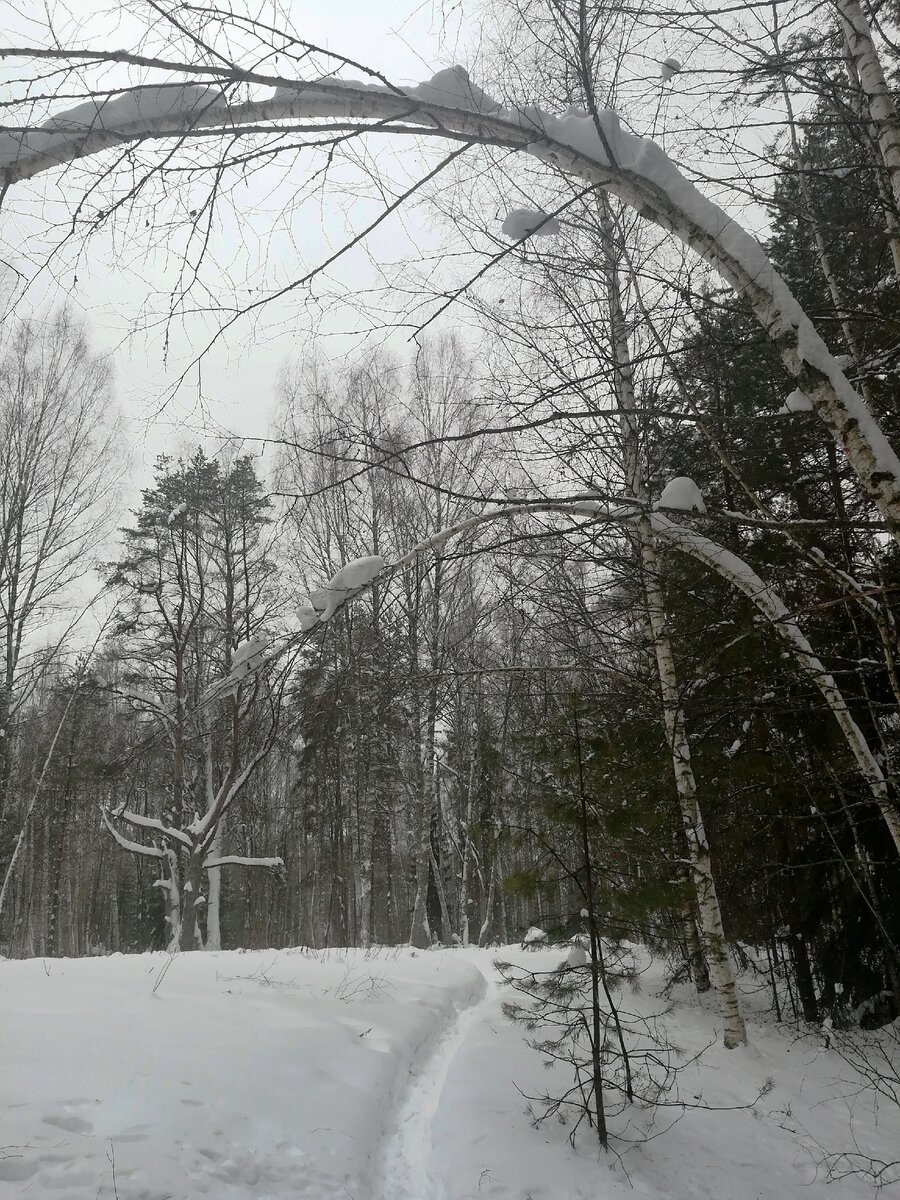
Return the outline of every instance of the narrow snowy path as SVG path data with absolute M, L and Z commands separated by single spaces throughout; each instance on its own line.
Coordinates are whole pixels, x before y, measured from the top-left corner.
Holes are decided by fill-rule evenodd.
M 491 995 L 492 987 L 485 978 L 483 991 L 467 1007 L 458 1010 L 429 1055 L 414 1068 L 409 1088 L 402 1100 L 382 1148 L 374 1174 L 373 1200 L 442 1200 L 445 1192 L 442 1182 L 429 1174 L 433 1145 L 434 1120 L 452 1063 Z

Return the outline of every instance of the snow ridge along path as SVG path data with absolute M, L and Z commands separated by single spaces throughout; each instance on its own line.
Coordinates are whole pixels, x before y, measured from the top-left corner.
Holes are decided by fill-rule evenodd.
M 480 983 L 476 983 L 471 994 L 455 1011 L 450 1021 L 427 1056 L 410 1066 L 410 1085 L 401 1099 L 376 1161 L 372 1195 L 379 1200 L 443 1200 L 445 1189 L 442 1181 L 433 1178 L 429 1170 L 433 1146 L 434 1122 L 452 1062 L 488 999 L 491 990 L 483 974 L 479 971 Z

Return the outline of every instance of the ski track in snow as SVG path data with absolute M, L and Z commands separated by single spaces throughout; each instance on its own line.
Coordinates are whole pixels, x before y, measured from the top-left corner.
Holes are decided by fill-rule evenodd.
M 444 1200 L 446 1192 L 442 1181 L 432 1178 L 429 1168 L 433 1144 L 434 1121 L 452 1063 L 468 1032 L 490 997 L 491 986 L 486 978 L 481 993 L 465 1007 L 458 1010 L 430 1053 L 419 1065 L 412 1068 L 412 1082 L 401 1103 L 380 1153 L 372 1196 L 378 1200 Z

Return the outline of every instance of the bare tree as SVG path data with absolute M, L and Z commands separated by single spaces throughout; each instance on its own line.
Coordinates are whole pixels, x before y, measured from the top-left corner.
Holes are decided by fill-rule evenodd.
M 114 452 L 118 445 L 118 425 L 109 366 L 91 353 L 84 328 L 65 310 L 45 322 L 27 321 L 6 329 L 0 344 L 0 635 L 3 659 L 0 680 L 0 862 L 6 861 L 6 824 L 10 813 L 17 718 L 34 690 L 48 656 L 43 647 L 66 638 L 75 584 L 86 576 L 100 556 L 113 522 L 113 504 L 118 492 L 122 460 Z

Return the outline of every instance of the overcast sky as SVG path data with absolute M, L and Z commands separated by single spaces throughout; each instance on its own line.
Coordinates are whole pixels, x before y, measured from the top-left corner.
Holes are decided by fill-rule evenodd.
M 387 290 L 396 263 L 417 262 L 438 286 L 445 268 L 436 250 L 449 244 L 455 255 L 467 249 L 465 240 L 421 210 L 407 206 L 312 286 L 236 321 L 196 368 L 191 365 L 221 323 L 219 303 L 242 309 L 272 290 L 286 287 L 331 254 L 384 207 L 372 180 L 376 174 L 396 185 L 388 197 L 423 174 L 423 156 L 407 138 L 380 143 L 373 137 L 352 143 L 360 163 L 344 159 L 322 191 L 297 199 L 322 162 L 322 154 L 288 155 L 233 185 L 218 206 L 211 248 L 190 295 L 191 313 L 169 321 L 167 297 L 180 291 L 191 207 L 204 199 L 209 184 L 159 188 L 115 218 L 85 243 L 83 231 L 69 235 L 73 200 L 95 184 L 97 158 L 12 189 L 2 210 L 5 252 L 30 283 L 20 313 L 68 302 L 89 321 L 95 345 L 114 359 L 119 395 L 135 448 L 133 481 L 144 483 L 156 454 L 201 442 L 215 450 L 217 429 L 261 438 L 271 431 L 278 375 L 284 364 L 314 351 L 338 360 L 360 346 L 368 329 L 399 353 L 409 352 L 409 330 L 394 332 L 390 302 L 408 302 L 409 295 Z M 285 0 L 294 29 L 303 38 L 366 64 L 402 85 L 426 79 L 443 66 L 472 61 L 478 0 Z M 664 29 L 627 56 L 628 95 L 624 107 L 639 115 L 638 125 L 679 157 L 679 138 L 693 150 L 686 165 L 696 162 L 697 130 L 706 131 L 700 148 L 715 153 L 719 133 L 723 158 L 700 164 L 700 174 L 725 178 L 734 167 L 720 112 L 710 113 L 704 69 L 689 70 L 673 86 L 660 82 L 659 59 L 678 46 Z M 137 48 L 143 26 L 127 14 L 151 9 L 146 0 L 53 0 L 54 32 L 60 44 Z M 11 41 L 47 43 L 47 29 L 40 30 L 42 5 L 0 0 L 0 13 Z M 103 85 L 113 90 L 138 81 L 131 67 L 108 70 Z M 71 91 L 32 115 L 37 120 L 73 104 Z M 14 80 L 22 66 L 15 60 L 0 61 L 0 83 Z M 83 212 L 102 211 L 103 193 L 97 191 Z M 378 171 L 366 173 L 364 156 L 377 157 Z M 726 203 L 740 216 L 740 189 Z M 430 145 L 427 163 L 446 150 Z M 450 269 L 464 270 L 457 256 Z M 460 320 L 455 308 L 447 323 Z
M 118 221 L 82 249 L 72 240 L 56 250 L 49 266 L 36 269 L 43 259 L 43 220 L 55 212 L 56 242 L 70 211 L 67 178 L 40 179 L 15 195 L 3 213 L 6 246 L 33 281 L 20 313 L 67 301 L 89 321 L 94 345 L 114 358 L 118 397 L 128 419 L 135 455 L 133 480 L 145 482 L 157 452 L 203 439 L 214 450 L 217 439 L 208 435 L 219 426 L 240 434 L 264 436 L 270 429 L 278 374 L 285 362 L 315 349 L 337 359 L 361 343 L 361 292 L 380 283 L 374 262 L 412 258 L 437 245 L 437 233 L 413 211 L 383 227 L 371 241 L 371 256 L 355 252 L 330 273 L 331 291 L 346 289 L 357 308 L 292 301 L 268 305 L 252 320 L 239 320 L 205 357 L 201 373 L 192 368 L 174 399 L 168 394 L 215 329 L 211 314 L 165 324 L 166 294 L 178 282 L 180 236 L 166 227 L 171 211 L 142 212 L 130 222 Z M 263 286 L 283 286 L 333 251 L 369 211 L 367 202 L 332 189 L 287 220 L 283 214 L 297 188 L 296 165 L 256 176 L 222 210 L 207 279 L 209 297 L 218 286 L 238 303 L 252 299 Z M 403 0 L 343 0 L 331 5 L 318 0 L 289 0 L 294 29 L 305 39 L 379 69 L 400 85 L 426 79 L 437 69 L 465 58 L 467 30 L 461 6 Z M 107 0 L 105 13 L 89 0 L 72 0 L 56 13 L 56 32 L 66 44 L 128 46 L 134 26 Z M 10 19 L 22 40 L 35 40 L 24 9 Z M 405 349 L 405 335 L 383 333 L 398 351 Z M 388 146 L 379 152 L 397 159 L 397 150 Z M 344 176 L 350 186 L 358 183 L 352 172 Z

